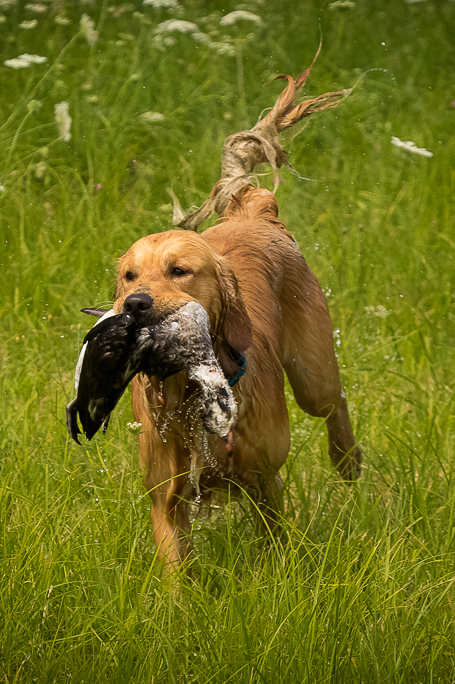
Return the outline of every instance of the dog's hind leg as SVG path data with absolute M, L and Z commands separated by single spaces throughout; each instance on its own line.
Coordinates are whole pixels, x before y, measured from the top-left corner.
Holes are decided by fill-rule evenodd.
M 265 540 L 276 539 L 280 538 L 282 534 L 282 528 L 280 522 L 283 515 L 283 484 L 279 473 L 274 476 L 272 472 L 266 476 L 257 472 L 247 474 L 242 477 L 242 484 L 249 499 L 251 513 L 257 533 L 261 535 Z
M 329 436 L 329 454 L 333 463 L 343 478 L 349 481 L 356 479 L 360 475 L 361 451 L 353 434 L 345 395 L 342 391 L 337 361 L 334 350 L 332 325 L 325 297 L 316 278 L 305 264 L 302 258 L 298 269 L 289 268 L 286 278 L 286 286 L 282 302 L 284 353 L 284 367 L 298 404 L 305 412 L 313 416 L 325 418 Z

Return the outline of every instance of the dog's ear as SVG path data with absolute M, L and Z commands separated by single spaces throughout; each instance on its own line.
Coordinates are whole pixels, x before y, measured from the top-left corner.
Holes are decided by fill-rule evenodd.
M 217 258 L 217 276 L 222 299 L 223 309 L 220 324 L 220 332 L 230 347 L 239 352 L 244 352 L 253 344 L 251 322 L 244 304 L 236 277 L 226 260 L 222 258 Z

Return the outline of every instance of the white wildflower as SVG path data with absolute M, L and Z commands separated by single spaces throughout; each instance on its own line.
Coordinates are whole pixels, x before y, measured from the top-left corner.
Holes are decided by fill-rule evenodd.
M 32 56 L 26 53 L 18 57 L 20 58 L 25 58 L 29 63 L 40 64 L 44 63 L 47 61 L 47 57 L 34 54 Z
M 130 42 L 134 42 L 136 39 L 136 35 L 120 32 L 119 31 L 118 35 L 120 39 Z
M 68 18 L 62 15 L 58 15 L 54 17 L 54 22 L 59 25 L 69 25 L 71 22 L 72 21 Z
M 220 25 L 224 27 L 231 26 L 235 24 L 239 21 L 249 21 L 257 24 L 258 25 L 262 25 L 262 19 L 257 15 L 247 11 L 241 10 L 236 10 L 225 15 L 220 21 Z
M 133 434 L 135 434 L 139 433 L 142 428 L 142 423 L 138 422 L 128 422 L 127 425 L 128 430 Z
M 134 5 L 129 3 L 118 6 L 109 6 L 106 10 L 116 18 L 121 16 L 122 14 L 126 12 L 133 11 L 134 9 Z
M 18 58 L 14 58 L 7 60 L 4 61 L 4 65 L 8 67 L 16 69 L 27 68 L 31 65 L 28 61 L 21 60 L 18 56 Z
M 203 44 L 210 45 L 212 41 L 209 35 L 205 33 L 198 31 L 193 33 L 192 32 L 191 36 L 195 41 Z
M 165 51 L 166 47 L 171 47 L 176 44 L 176 39 L 172 36 L 166 35 L 168 36 L 158 35 L 152 39 L 152 45 L 161 51 Z
M 37 19 L 33 19 L 31 20 L 23 21 L 17 25 L 19 26 L 18 27 L 23 29 L 28 30 L 32 29 L 36 27 L 38 23 Z
M 44 161 L 39 161 L 35 166 L 34 172 L 37 179 L 42 179 L 44 176 L 47 170 L 48 166 L 46 162 Z
M 341 346 L 341 330 L 338 328 L 333 330 L 333 336 L 335 343 L 336 346 L 339 347 Z
M 149 25 L 152 23 L 150 19 L 143 13 L 136 11 L 137 12 L 133 12 L 132 17 L 137 20 L 138 20 L 144 25 Z
M 64 96 L 63 93 L 65 93 L 67 89 L 67 87 L 65 81 L 61 79 L 56 79 L 51 89 L 50 93 L 53 99 L 60 99 L 60 97 Z
M 0 192 L 3 192 L 5 190 L 4 186 L 0 183 Z
M 220 22 L 219 21 L 219 14 L 218 12 L 214 12 L 209 15 L 199 18 L 199 22 L 203 24 L 216 23 Z
M 49 7 L 40 3 L 29 3 L 25 5 L 25 9 L 37 13 L 44 13 L 48 8 Z
M 352 9 L 356 7 L 356 3 L 350 0 L 335 0 L 337 1 L 331 3 L 328 7 L 329 11 L 341 10 L 348 9 Z
M 42 56 L 38 55 L 31 55 L 25 52 L 24 54 L 12 59 L 4 61 L 4 65 L 15 69 L 28 68 L 32 64 L 39 64 L 47 62 L 47 57 Z
M 98 40 L 98 31 L 95 30 L 95 23 L 87 14 L 83 14 L 80 20 L 80 29 L 83 33 L 89 45 L 92 46 L 96 44 Z
M 42 101 L 40 101 L 36 99 L 33 99 L 28 102 L 27 106 L 27 110 L 30 112 L 37 112 L 41 110 L 42 106 Z
M 433 156 L 433 153 L 424 148 L 418 148 L 413 141 L 403 141 L 396 137 L 392 135 L 391 143 L 396 146 L 412 153 L 429 158 Z
M 212 42 L 210 46 L 213 49 L 219 54 L 222 55 L 235 56 L 236 52 L 235 48 L 232 44 L 225 42 Z
M 180 4 L 175 0 L 143 0 L 143 4 L 144 6 L 148 5 L 153 7 L 156 9 L 162 8 L 171 9 L 180 9 Z
M 59 129 L 59 137 L 65 141 L 65 142 L 69 142 L 71 138 L 71 134 L 70 132 L 72 120 L 71 116 L 69 114 L 69 106 L 68 102 L 64 101 L 63 102 L 56 104 L 54 108 L 55 120 L 58 125 Z
M 158 25 L 155 30 L 155 34 L 162 34 L 174 32 L 185 33 L 193 33 L 199 31 L 199 27 L 195 24 L 187 21 L 174 19 L 170 19 L 163 22 Z
M 365 312 L 366 312 L 380 318 L 386 318 L 391 312 L 388 310 L 382 305 L 377 305 L 379 306 L 370 306 L 364 307 Z
M 165 117 L 162 113 L 154 111 L 147 111 L 139 115 L 139 119 L 143 122 L 150 123 L 158 122 L 159 121 L 163 121 Z

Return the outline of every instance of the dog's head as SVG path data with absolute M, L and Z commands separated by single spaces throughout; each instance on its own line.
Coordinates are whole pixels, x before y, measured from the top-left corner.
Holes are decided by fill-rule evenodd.
M 128 312 L 134 316 L 140 325 L 146 326 L 156 324 L 190 301 L 195 301 L 202 305 L 209 315 L 212 335 L 221 353 L 225 343 L 241 353 L 252 345 L 251 325 L 236 278 L 226 259 L 217 254 L 196 232 L 170 231 L 138 239 L 119 261 L 115 307 L 116 313 Z

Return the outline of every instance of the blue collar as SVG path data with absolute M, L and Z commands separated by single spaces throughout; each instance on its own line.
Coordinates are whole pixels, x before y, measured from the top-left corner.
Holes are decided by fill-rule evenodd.
M 240 353 L 239 354 L 241 363 L 237 372 L 236 375 L 229 380 L 228 383 L 230 387 L 234 386 L 240 379 L 244 374 L 246 370 L 246 358 L 244 354 Z

